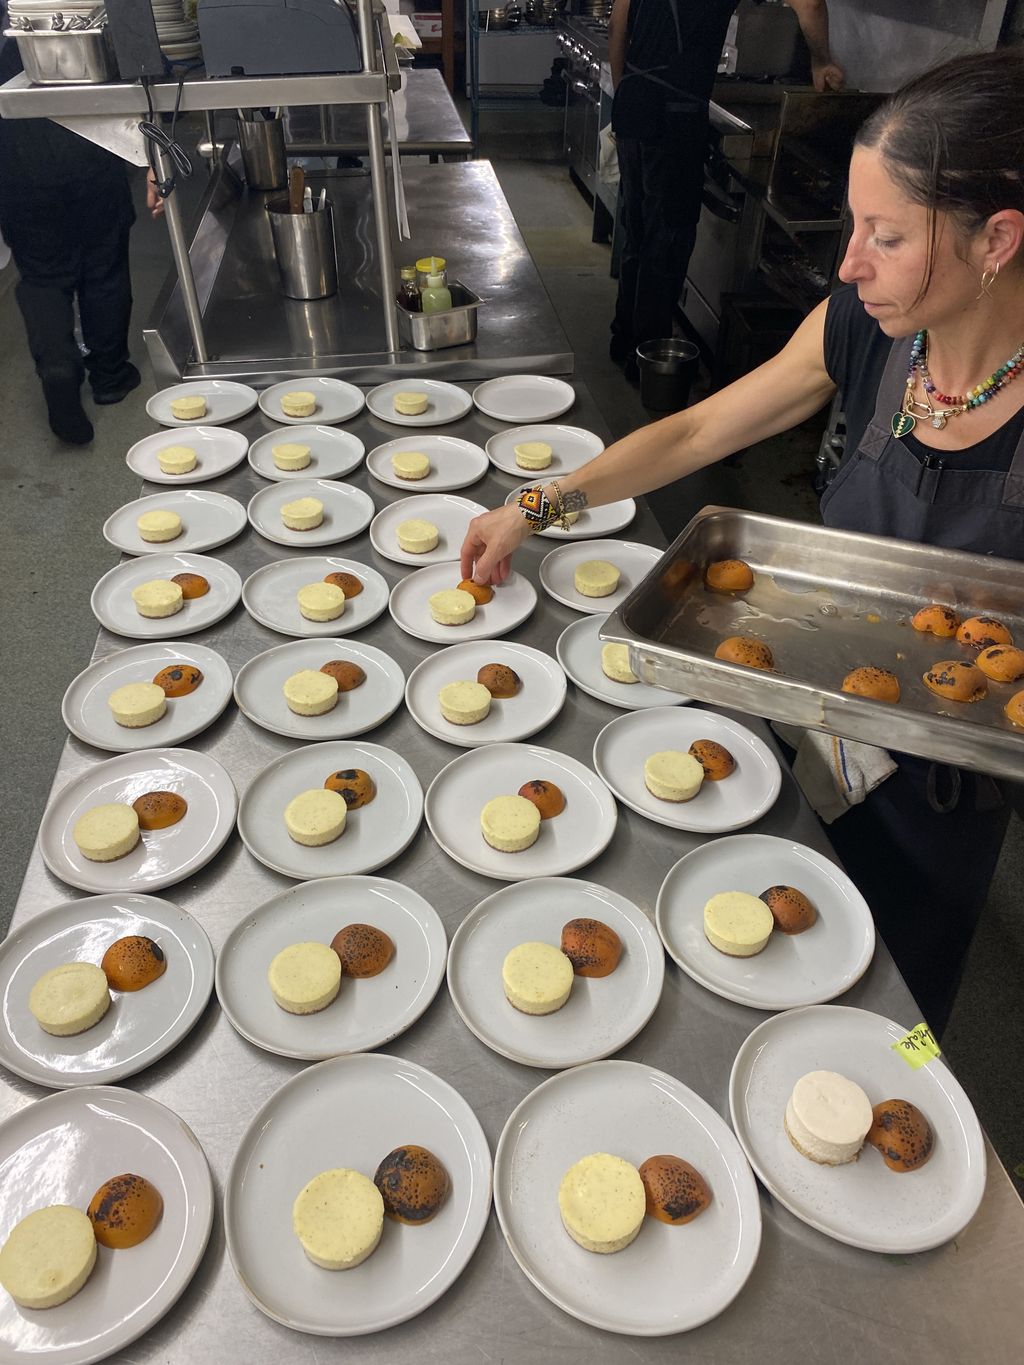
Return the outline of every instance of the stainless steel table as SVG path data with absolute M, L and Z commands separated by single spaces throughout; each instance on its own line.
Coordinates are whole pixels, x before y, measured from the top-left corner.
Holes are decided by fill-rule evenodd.
M 997 1365 L 1019 1360 L 1024 1321 L 1020 1290 L 1024 1211 L 991 1149 L 988 1185 L 978 1216 L 956 1242 L 926 1255 L 892 1257 L 853 1250 L 809 1229 L 762 1193 L 763 1235 L 760 1259 L 742 1295 L 719 1318 L 686 1336 L 644 1340 L 606 1334 L 567 1317 L 529 1284 L 508 1252 L 493 1214 L 478 1251 L 452 1290 L 422 1316 L 377 1336 L 334 1340 L 299 1335 L 266 1319 L 245 1297 L 226 1255 L 219 1217 L 205 1259 L 181 1301 L 162 1322 L 122 1355 L 122 1360 L 258 1365 L 325 1360 L 445 1365 L 485 1361 L 569 1365 L 686 1359 L 706 1365 L 770 1365 L 800 1356 L 819 1365 L 940 1365 L 981 1361 Z M 164 1102 L 190 1123 L 208 1155 L 219 1192 L 242 1133 L 260 1106 L 302 1064 L 260 1051 L 239 1038 L 214 1000 L 193 1032 L 173 1053 L 126 1084 Z M 669 962 L 663 997 L 649 1025 L 618 1055 L 668 1070 L 727 1115 L 727 1080 L 732 1059 L 748 1032 L 766 1017 L 706 992 Z M 387 1050 L 438 1072 L 468 1098 L 493 1148 L 509 1112 L 548 1075 L 495 1056 L 462 1025 L 443 987 L 425 1016 Z M 218 950 L 240 916 L 293 883 L 255 863 L 235 833 L 217 859 L 198 875 L 164 893 L 202 921 Z M 651 914 L 659 885 L 674 861 L 702 840 L 662 827 L 621 808 L 617 833 L 608 851 L 579 874 L 624 893 Z M 469 909 L 497 885 L 458 866 L 436 846 L 424 825 L 407 851 L 379 874 L 414 885 L 440 912 L 450 935 Z M 241 792 L 268 762 L 298 746 L 255 727 L 232 707 L 192 744 L 223 762 Z M 589 762 L 594 736 L 617 712 L 571 686 L 564 712 L 535 739 Z M 459 752 L 420 731 L 403 707 L 368 737 L 407 756 L 424 787 Z M 918 1013 L 883 944 L 867 974 L 842 1000 L 914 1025 Z M 225 622 L 195 638 L 220 650 L 233 669 L 283 638 L 253 622 L 240 607 Z M 779 801 L 754 829 L 795 838 L 829 853 L 818 824 L 786 772 Z M 13 925 L 75 893 L 47 873 L 36 850 L 32 856 Z M 552 652 L 557 634 L 577 615 L 541 593 L 537 613 L 512 636 Z M 386 614 L 357 637 L 384 648 L 408 671 L 433 648 L 402 633 Z M 248 531 L 216 553 L 245 574 L 288 553 Z M 55 776 L 57 788 L 105 756 L 71 738 Z M 46 1093 L 6 1075 L 0 1083 L 0 1118 Z M 378 568 L 392 585 L 407 571 L 375 555 L 365 534 L 338 551 Z M 246 500 L 263 482 L 245 465 L 210 486 Z M 466 494 L 491 506 L 503 500 L 515 481 L 492 471 Z M 443 430 L 482 442 L 501 425 L 474 414 Z M 399 431 L 364 415 L 349 425 L 371 448 Z M 579 402 L 564 420 L 603 431 L 592 397 L 578 385 Z M 378 508 L 404 494 L 373 482 L 362 466 L 351 481 L 370 492 Z M 526 544 L 516 563 L 533 580 L 551 541 Z M 653 517 L 643 506 L 627 537 L 661 543 Z M 131 643 L 101 632 L 98 657 Z M 272 427 L 257 413 L 241 424 L 251 437 Z M 766 734 L 763 723 L 743 718 L 757 733 Z

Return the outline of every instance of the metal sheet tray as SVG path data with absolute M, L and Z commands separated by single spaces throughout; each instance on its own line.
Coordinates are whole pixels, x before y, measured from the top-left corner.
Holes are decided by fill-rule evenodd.
M 1024 729 L 1013 726 L 1002 713 L 1006 700 L 1024 685 L 990 683 L 987 699 L 968 705 L 944 701 L 925 688 L 921 675 L 937 660 L 974 657 L 954 640 L 942 640 L 914 631 L 909 621 L 919 607 L 933 601 L 953 606 L 961 615 L 990 614 L 1005 622 L 1018 643 L 1024 644 L 1024 563 L 953 550 L 853 533 L 726 508 L 705 507 L 691 521 L 656 567 L 609 618 L 601 637 L 627 644 L 634 672 L 646 682 L 738 710 L 1003 777 L 1024 779 Z M 889 669 L 901 679 L 901 701 L 894 706 L 841 692 L 842 678 L 854 667 L 870 664 Z M 714 649 L 723 638 L 736 633 L 762 638 L 773 648 L 775 672 L 761 672 L 714 659 Z M 705 590 L 702 573 L 709 562 L 732 557 L 744 559 L 755 572 L 754 586 L 747 594 L 725 595 Z

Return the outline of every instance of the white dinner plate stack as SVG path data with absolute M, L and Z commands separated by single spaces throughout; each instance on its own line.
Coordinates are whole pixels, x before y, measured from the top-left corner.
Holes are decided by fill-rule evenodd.
M 185 0 L 151 0 L 159 44 L 162 52 L 172 61 L 184 61 L 200 56 L 201 52 L 198 27 L 193 17 L 187 17 L 185 10 Z

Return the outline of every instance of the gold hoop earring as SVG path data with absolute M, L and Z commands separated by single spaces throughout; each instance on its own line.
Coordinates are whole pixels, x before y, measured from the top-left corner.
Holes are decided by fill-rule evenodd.
M 986 268 L 983 272 L 981 278 L 981 289 L 976 299 L 980 300 L 983 296 L 987 296 L 991 297 L 992 291 L 992 287 L 998 277 L 1000 267 L 1000 263 L 996 262 L 994 269 Z

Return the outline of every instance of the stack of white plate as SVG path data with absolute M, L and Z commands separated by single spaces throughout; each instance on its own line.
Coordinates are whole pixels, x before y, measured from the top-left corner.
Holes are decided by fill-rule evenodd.
M 198 27 L 193 17 L 186 17 L 185 0 L 151 0 L 161 51 L 172 61 L 181 61 L 195 58 L 201 55 Z

